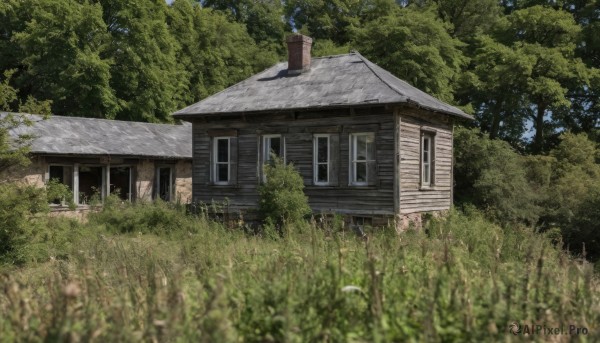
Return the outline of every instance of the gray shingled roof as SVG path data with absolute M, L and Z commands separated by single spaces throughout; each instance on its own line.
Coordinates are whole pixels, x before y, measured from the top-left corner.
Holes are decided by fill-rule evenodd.
M 203 100 L 174 113 L 175 117 L 187 118 L 199 115 L 286 110 L 296 110 L 312 108 L 345 107 L 372 104 L 396 104 L 409 103 L 430 110 L 469 119 L 473 118 L 457 108 L 449 105 L 412 86 L 371 62 L 358 53 L 346 54 L 312 59 L 310 70 L 297 76 L 287 76 L 287 62 L 281 62 L 268 69 Z
M 155 158 L 167 158 L 188 159 L 192 157 L 192 132 L 190 124 L 179 125 L 159 124 L 75 117 L 53 116 L 46 120 L 36 115 L 26 115 L 35 123 L 31 126 L 21 126 L 11 132 L 11 137 L 17 137 L 22 134 L 33 135 L 35 139 L 31 140 L 31 152 L 38 154 L 75 155 L 98 155 L 129 156 Z

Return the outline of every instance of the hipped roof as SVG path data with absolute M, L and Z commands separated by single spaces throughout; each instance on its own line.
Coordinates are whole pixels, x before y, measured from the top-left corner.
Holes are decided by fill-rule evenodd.
M 299 75 L 287 75 L 287 62 L 281 62 L 268 69 L 201 101 L 176 112 L 173 116 L 183 118 L 191 118 L 204 115 L 310 109 L 321 108 L 349 107 L 373 104 L 409 104 L 429 110 L 453 116 L 469 119 L 474 119 L 459 109 L 443 102 L 403 81 L 382 68 L 371 62 L 358 53 L 346 54 L 312 59 L 310 70 Z

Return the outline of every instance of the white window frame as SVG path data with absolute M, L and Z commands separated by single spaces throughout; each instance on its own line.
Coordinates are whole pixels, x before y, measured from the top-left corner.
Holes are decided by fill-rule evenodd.
M 313 137 L 313 181 L 314 185 L 325 186 L 330 185 L 331 154 L 331 134 L 315 134 Z M 326 138 L 327 150 L 327 158 L 326 162 L 318 162 L 318 146 L 320 138 Z M 327 177 L 326 181 L 318 181 L 318 169 L 319 165 L 327 165 Z
M 226 185 L 230 184 L 231 180 L 231 137 L 225 136 L 221 136 L 217 137 L 213 137 L 213 164 L 212 168 L 213 172 L 213 183 L 216 185 Z M 227 157 L 228 157 L 226 162 L 218 162 L 218 140 L 227 140 Z M 227 180 L 225 181 L 218 180 L 218 169 L 219 165 L 227 165 Z
M 421 187 L 431 187 L 433 184 L 434 166 L 433 162 L 434 144 L 434 134 L 427 132 L 421 132 L 420 157 L 420 181 Z M 427 149 L 426 151 L 425 147 L 425 141 L 428 140 Z M 427 151 L 427 160 L 425 160 L 425 154 Z
M 357 160 L 357 138 L 360 136 L 364 136 L 371 137 L 373 141 L 373 144 L 375 144 L 375 134 L 372 132 L 358 132 L 356 133 L 352 133 L 349 135 L 350 159 L 349 157 L 350 167 L 349 173 L 350 177 L 350 185 L 355 186 L 368 186 L 370 178 L 369 171 L 369 162 L 373 162 L 375 161 L 372 156 L 369 156 L 369 149 L 366 149 L 366 160 Z M 366 181 L 360 182 L 356 180 L 356 172 L 358 163 L 364 163 L 365 165 Z
M 265 164 L 269 162 L 271 158 L 270 153 L 270 145 L 271 147 L 270 140 L 273 138 L 279 138 L 280 140 L 280 158 L 283 158 L 285 164 L 285 148 L 283 138 L 281 134 L 269 134 L 267 135 L 263 135 L 262 138 L 263 147 L 262 151 L 263 157 L 263 164 Z M 269 142 L 268 146 L 267 142 Z

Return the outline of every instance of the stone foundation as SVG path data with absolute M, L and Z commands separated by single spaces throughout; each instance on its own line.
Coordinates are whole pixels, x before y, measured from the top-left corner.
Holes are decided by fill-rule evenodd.
M 52 206 L 50 211 L 49 216 L 54 217 L 62 217 L 75 219 L 81 222 L 87 222 L 87 217 L 90 213 L 99 211 L 99 207 L 81 206 L 73 210 L 67 207 L 56 206 Z
M 445 211 L 441 211 L 419 212 L 407 214 L 400 214 L 396 215 L 396 222 L 395 227 L 397 232 L 400 233 L 404 232 L 409 229 L 421 230 L 428 219 L 442 217 L 447 215 L 448 211 L 446 209 Z

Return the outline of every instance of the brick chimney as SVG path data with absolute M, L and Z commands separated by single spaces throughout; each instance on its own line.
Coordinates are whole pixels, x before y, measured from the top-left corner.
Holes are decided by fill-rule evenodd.
M 299 34 L 293 34 L 295 35 L 288 36 L 286 40 L 288 47 L 288 75 L 297 75 L 310 69 L 311 59 L 311 52 L 312 40 L 310 37 Z

